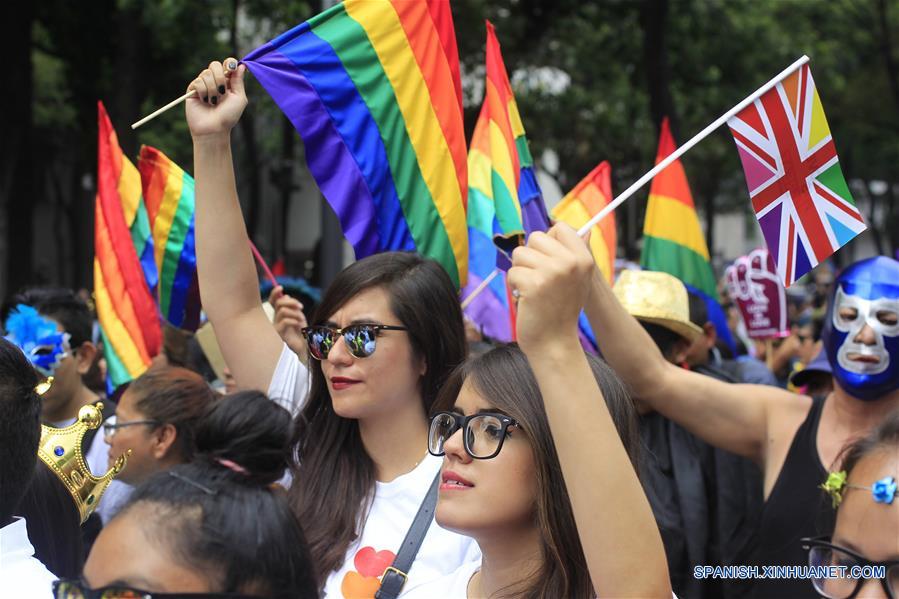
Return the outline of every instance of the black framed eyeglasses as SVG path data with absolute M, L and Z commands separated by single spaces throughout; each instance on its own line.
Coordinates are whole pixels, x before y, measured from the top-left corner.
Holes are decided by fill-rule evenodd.
M 828 599 L 852 599 L 859 593 L 864 583 L 873 578 L 878 578 L 881 585 L 890 599 L 899 599 L 899 560 L 879 562 L 872 561 L 849 549 L 830 543 L 830 537 L 801 538 L 802 547 L 809 552 L 809 565 L 814 568 L 819 568 L 822 573 L 827 573 L 828 577 L 812 578 L 813 586 L 819 594 Z
M 371 356 L 376 348 L 376 340 L 381 331 L 407 331 L 406 327 L 400 326 L 377 324 L 354 324 L 341 329 L 321 325 L 302 328 L 302 332 L 305 337 L 310 354 L 317 360 L 326 360 L 337 339 L 342 336 L 351 354 L 358 358 L 365 358 Z
M 158 426 L 163 423 L 157 420 L 146 419 L 144 420 L 139 420 L 120 422 L 117 421 L 113 423 L 108 422 L 103 424 L 104 436 L 113 436 L 119 428 L 123 428 L 131 426 L 140 425 Z
M 490 459 L 499 454 L 510 427 L 519 427 L 518 422 L 506 415 L 497 413 L 480 413 L 467 416 L 452 412 L 440 412 L 431 417 L 428 439 L 428 451 L 435 456 L 441 456 L 445 454 L 445 442 L 459 429 L 463 429 L 463 443 L 466 453 L 474 459 Z
M 59 580 L 53 582 L 53 595 L 55 599 L 254 599 L 247 595 L 232 593 L 161 593 L 142 590 L 120 585 L 112 585 L 94 589 L 89 588 L 84 581 L 73 579 Z

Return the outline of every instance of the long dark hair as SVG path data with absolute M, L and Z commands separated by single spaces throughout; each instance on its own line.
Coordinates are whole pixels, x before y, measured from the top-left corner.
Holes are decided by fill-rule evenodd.
M 507 591 L 506 596 L 533 599 L 556 597 L 591 599 L 595 596 L 563 476 L 537 381 L 523 352 L 514 344 L 498 347 L 480 356 L 471 359 L 454 371 L 441 392 L 433 411 L 451 410 L 463 385 L 467 382 L 487 401 L 519 422 L 530 443 L 536 467 L 535 474 L 538 489 L 535 510 L 535 525 L 540 529 L 542 564 L 537 573 Z M 619 379 L 603 361 L 591 359 L 591 366 L 628 455 L 636 464 L 639 441 L 635 408 Z
M 310 359 L 311 385 L 308 401 L 296 421 L 297 469 L 289 493 L 291 504 L 301 521 L 315 559 L 319 577 L 324 582 L 329 573 L 342 565 L 348 547 L 357 538 L 370 506 L 376 480 L 375 465 L 363 446 L 357 421 L 340 417 L 334 411 L 320 363 Z M 429 412 L 440 388 L 452 369 L 463 361 L 467 351 L 460 305 L 453 283 L 442 267 L 433 261 L 410 252 L 390 252 L 374 255 L 354 263 L 340 273 L 327 290 L 312 319 L 312 324 L 322 324 L 360 292 L 377 287 L 383 288 L 389 296 L 391 309 L 402 325 L 406 327 L 414 355 L 425 358 L 426 372 L 419 383 L 425 415 Z
M 299 523 L 290 508 L 283 490 L 274 483 L 282 477 L 292 458 L 292 419 L 288 412 L 257 391 L 245 391 L 226 396 L 214 404 L 196 428 L 197 451 L 193 461 L 154 475 L 137 488 L 121 514 L 150 502 L 153 509 L 147 511 L 153 521 L 146 524 L 146 531 L 169 547 L 177 559 L 206 576 L 213 589 L 222 592 L 237 592 L 275 599 L 318 597 L 318 585 L 309 551 Z
M 82 538 L 81 519 L 73 497 L 58 476 L 42 461 L 38 459 L 35 472 L 27 491 L 20 504 L 18 513 L 26 519 L 28 537 L 35 550 L 35 557 L 59 578 L 76 578 L 80 576 L 85 556 Z

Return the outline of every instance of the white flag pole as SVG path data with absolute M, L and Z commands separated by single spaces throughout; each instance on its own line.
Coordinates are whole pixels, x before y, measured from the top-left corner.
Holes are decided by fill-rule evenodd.
M 472 302 L 489 284 L 501 271 L 496 267 L 464 300 L 461 305 L 462 310 L 465 310 Z
M 619 206 L 659 173 L 732 117 L 741 111 L 800 67 L 810 61 L 809 57 L 804 55 L 768 82 L 705 128 L 650 170 L 607 205 L 578 230 L 578 235 L 584 237 L 590 229 Z M 465 299 L 462 308 L 466 307 L 486 288 L 488 283 L 499 273 L 497 268 Z
M 741 111 L 797 69 L 809 61 L 809 57 L 804 55 L 799 59 L 779 74 L 705 128 L 684 144 L 636 181 L 592 218 L 578 230 L 578 235 L 582 237 L 596 224 L 663 170 L 732 117 Z

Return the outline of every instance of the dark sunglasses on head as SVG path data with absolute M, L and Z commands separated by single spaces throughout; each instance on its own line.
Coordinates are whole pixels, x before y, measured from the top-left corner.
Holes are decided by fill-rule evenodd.
M 120 585 L 111 585 L 96 589 L 89 588 L 86 583 L 80 580 L 71 579 L 53 581 L 53 595 L 55 599 L 255 599 L 247 595 L 231 593 L 160 593 L 142 590 Z
M 849 549 L 831 543 L 829 537 L 801 538 L 802 547 L 809 553 L 809 565 L 815 568 L 824 567 L 829 573 L 828 567 L 843 567 L 843 571 L 835 571 L 841 575 L 828 578 L 812 578 L 813 585 L 818 594 L 828 599 L 851 599 L 857 596 L 865 582 L 869 580 L 875 569 L 882 570 L 883 576 L 878 581 L 889 599 L 899 599 L 899 560 L 876 562 L 870 560 Z
M 474 459 L 490 459 L 495 457 L 501 450 L 504 440 L 509 433 L 509 428 L 519 426 L 518 422 L 505 414 L 484 412 L 467 416 L 452 412 L 440 412 L 431 417 L 428 439 L 428 449 L 431 454 L 437 456 L 445 455 L 445 442 L 462 428 L 463 434 L 463 445 L 467 454 Z
M 327 360 L 330 351 L 341 336 L 343 337 L 348 349 L 352 355 L 358 358 L 365 358 L 370 356 L 374 353 L 376 346 L 376 340 L 381 331 L 387 330 L 396 331 L 406 331 L 407 327 L 379 324 L 354 324 L 341 329 L 325 326 L 312 326 L 303 328 L 302 332 L 305 337 L 310 354 L 317 360 Z

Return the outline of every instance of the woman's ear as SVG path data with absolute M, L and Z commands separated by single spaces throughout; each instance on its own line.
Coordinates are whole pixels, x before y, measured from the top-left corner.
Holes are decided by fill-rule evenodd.
M 172 423 L 166 423 L 157 428 L 154 432 L 154 443 L 152 451 L 154 459 L 162 459 L 168 455 L 177 438 L 177 429 Z

